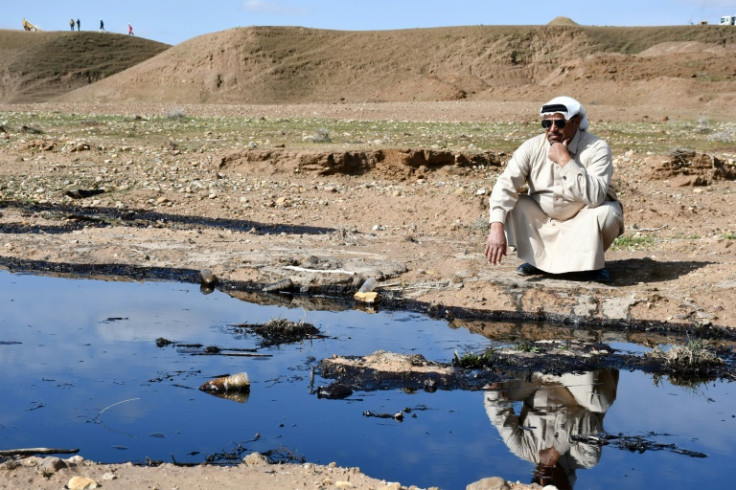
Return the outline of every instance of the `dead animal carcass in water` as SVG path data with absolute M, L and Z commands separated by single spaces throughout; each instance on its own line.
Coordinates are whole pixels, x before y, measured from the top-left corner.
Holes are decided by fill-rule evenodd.
M 250 382 L 247 373 L 243 372 L 232 375 L 215 378 L 201 385 L 199 389 L 219 397 L 237 401 L 242 403 L 248 400 L 250 388 Z

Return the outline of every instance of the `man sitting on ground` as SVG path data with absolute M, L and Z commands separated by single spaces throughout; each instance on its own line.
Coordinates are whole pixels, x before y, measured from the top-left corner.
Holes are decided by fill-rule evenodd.
M 491 227 L 484 254 L 490 264 L 498 265 L 507 251 L 507 246 L 515 247 L 518 256 L 525 262 L 516 269 L 521 276 L 583 272 L 590 281 L 610 282 L 610 275 L 605 266 L 604 253 L 624 229 L 622 208 L 611 185 L 613 166 L 610 148 L 605 141 L 587 132 L 589 123 L 582 105 L 573 98 L 563 96 L 555 98 L 543 105 L 540 111 L 544 133 L 527 140 L 516 151 L 494 186 L 490 199 L 490 217 Z M 529 189 L 525 194 L 519 194 L 525 186 Z

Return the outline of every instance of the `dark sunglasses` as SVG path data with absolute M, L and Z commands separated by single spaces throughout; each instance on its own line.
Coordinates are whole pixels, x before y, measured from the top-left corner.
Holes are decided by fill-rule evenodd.
M 567 123 L 568 122 L 563 119 L 545 119 L 541 121 L 541 123 L 542 127 L 546 130 L 550 129 L 551 128 L 553 124 L 559 129 L 563 129 L 566 125 Z

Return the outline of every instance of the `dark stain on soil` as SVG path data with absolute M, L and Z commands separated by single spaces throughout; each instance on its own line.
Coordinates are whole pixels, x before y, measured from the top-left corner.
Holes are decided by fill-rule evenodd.
M 151 226 L 164 227 L 175 229 L 184 229 L 202 227 L 236 231 L 245 231 L 265 235 L 286 233 L 291 234 L 328 234 L 334 232 L 334 228 L 304 226 L 281 224 L 265 224 L 253 221 L 221 218 L 210 218 L 199 216 L 186 216 L 133 209 L 122 209 L 101 207 L 89 208 L 78 206 L 58 204 L 24 203 L 0 200 L 0 209 L 11 207 L 21 209 L 24 214 L 40 214 L 47 219 L 64 221 L 61 225 L 39 226 L 28 226 L 20 224 L 0 224 L 0 233 L 66 233 L 89 226 L 102 227 L 111 226 L 112 224 L 143 228 Z

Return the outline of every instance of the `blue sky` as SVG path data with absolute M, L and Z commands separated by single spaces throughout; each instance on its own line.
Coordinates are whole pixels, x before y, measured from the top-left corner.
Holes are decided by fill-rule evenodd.
M 259 25 L 283 25 L 346 30 L 375 30 L 468 25 L 543 25 L 558 16 L 570 17 L 579 24 L 621 26 L 685 25 L 703 20 L 716 25 L 721 15 L 736 15 L 736 0 L 620 0 L 616 1 L 572 0 L 557 2 L 546 0 L 517 1 L 481 0 L 212 0 L 208 1 L 178 0 L 128 0 L 115 2 L 98 0 L 0 0 L 0 29 L 21 29 L 21 21 L 24 17 L 44 30 L 69 30 L 69 18 L 80 19 L 82 30 L 97 30 L 101 18 L 109 32 L 127 33 L 127 24 L 132 23 L 136 35 L 170 44 L 176 44 L 197 36 L 236 27 Z

